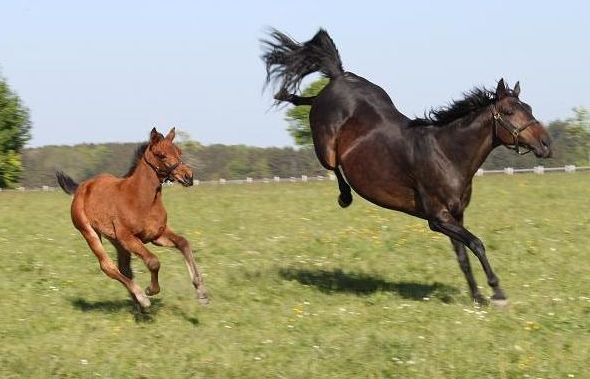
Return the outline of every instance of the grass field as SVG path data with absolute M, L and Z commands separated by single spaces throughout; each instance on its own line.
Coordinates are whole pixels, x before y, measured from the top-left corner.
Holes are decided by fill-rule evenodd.
M 590 173 L 566 174 L 477 177 L 472 205 L 467 213 L 466 225 L 485 242 L 491 261 L 511 302 L 507 308 L 475 307 L 467 295 L 466 284 L 447 239 L 428 230 L 424 221 L 373 206 L 357 197 L 351 207 L 343 211 L 336 203 L 337 190 L 335 182 L 206 186 L 167 189 L 165 195 L 171 227 L 192 241 L 212 299 L 207 307 L 198 305 L 182 259 L 177 251 L 152 247 L 161 260 L 161 291 L 148 314 L 136 313 L 122 285 L 106 277 L 69 218 L 70 197 L 58 192 L 0 192 L 0 377 L 5 378 L 380 378 L 590 378 Z M 148 284 L 149 275 L 136 259 L 133 264 L 141 287 Z M 484 293 L 490 295 L 480 265 L 471 260 Z

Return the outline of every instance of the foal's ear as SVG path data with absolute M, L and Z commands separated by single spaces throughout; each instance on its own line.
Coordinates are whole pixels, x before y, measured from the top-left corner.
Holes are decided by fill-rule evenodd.
M 175 127 L 173 127 L 166 136 L 165 138 L 168 140 L 173 141 L 175 137 Z
M 513 92 L 514 96 L 518 98 L 521 90 L 519 81 L 517 81 L 513 90 Z
M 506 97 L 504 96 L 508 95 L 508 90 L 506 86 L 503 78 L 501 78 L 497 85 L 496 92 L 496 97 L 499 98 Z
M 151 130 L 150 135 L 150 144 L 153 144 L 158 142 L 163 139 L 163 136 L 157 131 L 155 127 Z

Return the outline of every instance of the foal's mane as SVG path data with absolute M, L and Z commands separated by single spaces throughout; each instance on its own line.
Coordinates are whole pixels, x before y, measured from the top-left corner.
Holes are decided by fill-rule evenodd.
M 125 178 L 131 176 L 134 172 L 143 156 L 149 144 L 148 142 L 144 142 L 137 147 L 134 153 L 134 157 L 133 158 L 132 163 L 128 171 L 124 176 Z
M 426 126 L 430 125 L 440 127 L 448 124 L 471 113 L 479 110 L 484 107 L 492 104 L 498 100 L 496 93 L 483 87 L 477 87 L 463 94 L 464 98 L 459 100 L 455 100 L 446 106 L 432 109 L 425 113 L 424 117 L 415 119 L 410 122 L 410 126 Z

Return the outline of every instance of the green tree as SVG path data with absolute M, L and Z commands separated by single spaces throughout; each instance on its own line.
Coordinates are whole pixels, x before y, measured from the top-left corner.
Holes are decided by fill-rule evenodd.
M 286 114 L 286 119 L 289 124 L 287 128 L 288 131 L 294 139 L 296 144 L 300 146 L 310 146 L 313 144 L 309 121 L 309 116 L 310 106 L 304 105 L 300 106 L 296 106 L 288 110 Z M 321 78 L 313 82 L 302 91 L 302 96 L 307 97 L 316 95 L 328 84 L 329 80 L 328 78 Z
M 30 132 L 31 124 L 28 110 L 22 103 L 20 99 L 16 94 L 12 92 L 4 79 L 0 77 L 0 188 L 12 187 L 18 182 L 22 169 L 21 152 L 25 145 L 31 137 Z

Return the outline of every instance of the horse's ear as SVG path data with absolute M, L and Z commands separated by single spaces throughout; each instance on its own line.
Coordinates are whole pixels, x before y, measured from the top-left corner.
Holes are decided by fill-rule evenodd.
M 496 97 L 499 99 L 506 96 L 508 93 L 507 88 L 506 86 L 503 78 L 501 78 L 497 85 L 496 92 Z
M 513 92 L 514 96 L 518 98 L 521 90 L 519 81 L 517 81 L 513 90 Z
M 173 127 L 166 136 L 165 138 L 168 140 L 173 141 L 175 137 L 175 127 Z
M 157 131 L 155 127 L 151 130 L 150 135 L 150 144 L 153 144 L 158 142 L 163 138 L 162 134 L 161 134 Z

